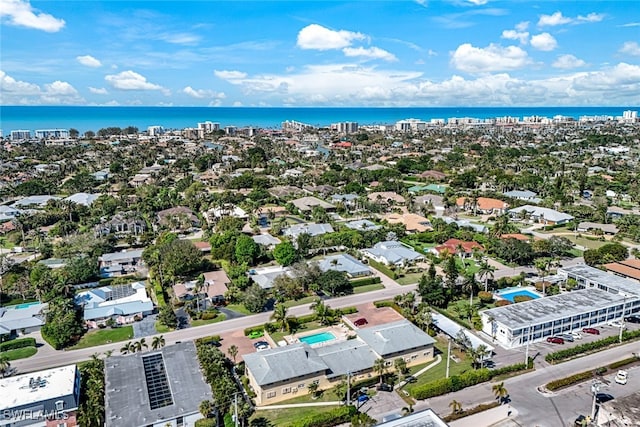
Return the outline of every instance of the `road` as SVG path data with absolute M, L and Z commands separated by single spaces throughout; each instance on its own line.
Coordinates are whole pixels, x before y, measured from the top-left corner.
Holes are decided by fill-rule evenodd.
M 579 414 L 589 415 L 591 408 L 590 382 L 548 395 L 541 394 L 536 388 L 546 384 L 552 380 L 561 378 L 630 357 L 632 353 L 640 351 L 640 343 L 634 342 L 571 361 L 551 366 L 505 380 L 504 384 L 510 395 L 512 407 L 517 409 L 518 414 L 513 421 L 501 424 L 505 427 L 518 426 L 555 427 L 570 426 Z M 494 383 L 484 383 L 467 389 L 419 402 L 415 406 L 416 410 L 431 408 L 442 416 L 450 413 L 449 403 L 455 399 L 462 403 L 464 409 L 494 400 L 491 388 Z M 609 385 L 602 388 L 600 392 L 609 393 L 617 397 L 622 397 L 638 390 L 640 379 L 633 380 L 634 376 L 640 377 L 640 369 L 636 368 L 630 371 L 630 381 L 627 386 Z
M 17 369 L 19 373 L 23 373 L 76 363 L 88 359 L 94 354 L 103 354 L 109 350 L 119 354 L 119 350 L 123 343 L 119 342 L 84 349 L 64 351 L 55 351 L 45 343 L 35 355 L 29 358 L 12 362 L 12 366 Z M 268 322 L 271 312 L 264 312 L 258 314 L 232 319 L 217 323 L 173 331 L 162 334 L 167 345 L 180 341 L 188 341 L 203 337 L 225 333 L 258 325 Z M 416 289 L 417 285 L 411 285 L 401 286 L 396 283 L 392 288 L 335 298 L 327 301 L 328 305 L 334 308 L 341 308 L 358 305 L 380 300 L 392 298 L 396 295 L 405 293 Z M 311 313 L 310 304 L 290 308 L 289 314 L 299 316 Z M 152 341 L 152 336 L 146 338 L 148 343 Z M 40 334 L 34 334 L 38 339 Z M 36 340 L 41 343 L 40 339 Z

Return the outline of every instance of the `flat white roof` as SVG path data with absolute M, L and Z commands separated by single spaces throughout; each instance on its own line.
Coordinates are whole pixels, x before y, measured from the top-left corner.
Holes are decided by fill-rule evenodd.
M 24 405 L 33 404 L 55 398 L 73 394 L 76 374 L 76 365 L 68 365 L 66 366 L 0 379 L 0 408 L 0 412 L 9 409 Z M 30 380 L 39 378 L 41 381 L 37 387 L 30 387 Z

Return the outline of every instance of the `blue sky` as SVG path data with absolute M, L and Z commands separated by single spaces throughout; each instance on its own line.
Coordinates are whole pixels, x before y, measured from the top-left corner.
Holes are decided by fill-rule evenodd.
M 231 106 L 601 106 L 640 106 L 640 8 L 636 1 L 493 1 L 489 0 L 301 1 L 50 1 L 0 0 L 0 53 L 1 105 L 128 105 Z

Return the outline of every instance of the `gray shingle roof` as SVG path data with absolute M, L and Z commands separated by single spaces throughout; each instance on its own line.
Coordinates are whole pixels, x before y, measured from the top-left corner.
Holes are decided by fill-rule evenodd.
M 349 373 L 355 373 L 367 370 L 371 368 L 378 357 L 366 343 L 356 339 L 352 339 L 330 345 L 318 347 L 315 350 L 329 368 L 328 378 L 343 376 Z
M 358 330 L 357 333 L 359 337 L 373 349 L 376 353 L 382 357 L 400 352 L 405 352 L 410 350 L 428 346 L 433 344 L 436 341 L 407 320 L 400 320 L 400 321 Z
M 302 377 L 315 374 L 324 374 L 329 368 L 325 362 L 320 358 L 314 349 L 303 343 L 298 343 L 291 345 L 275 349 L 243 355 L 244 362 L 247 368 L 252 374 L 258 385 L 262 386 L 292 379 L 298 377 Z
M 319 262 L 319 266 L 322 271 L 335 270 L 344 272 L 352 276 L 355 276 L 371 274 L 371 270 L 365 265 L 358 260 L 348 254 L 337 254 L 339 255 L 327 256 Z

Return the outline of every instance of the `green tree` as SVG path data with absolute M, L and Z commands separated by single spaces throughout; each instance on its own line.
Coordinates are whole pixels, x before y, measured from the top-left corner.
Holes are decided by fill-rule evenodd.
M 86 427 L 102 427 L 104 424 L 105 413 L 104 392 L 105 388 L 104 369 L 104 361 L 99 359 L 95 353 L 89 361 L 79 366 L 81 382 L 80 387 L 80 402 L 78 410 L 78 425 Z
M 323 272 L 318 279 L 318 286 L 324 291 L 334 296 L 342 294 L 352 294 L 353 288 L 351 283 L 346 276 L 346 273 L 335 270 L 328 270 Z
M 161 335 L 157 336 L 154 336 L 152 340 L 152 349 L 155 350 L 161 349 L 161 348 L 165 346 L 165 340 L 163 336 Z
M 235 256 L 236 260 L 240 263 L 246 263 L 250 265 L 253 265 L 257 256 L 258 256 L 260 252 L 260 248 L 254 241 L 251 237 L 245 235 L 241 235 L 236 239 L 235 246 Z
M 285 241 L 275 246 L 273 251 L 273 255 L 275 259 L 280 265 L 287 266 L 291 265 L 295 261 L 297 257 L 296 250 L 291 242 Z
M 3 354 L 0 354 L 0 378 L 4 378 L 7 373 L 9 372 L 11 365 L 11 364 L 7 356 Z
M 452 413 L 452 414 L 456 414 L 462 411 L 462 404 L 456 400 L 454 398 L 449 404 L 450 409 L 451 407 Z
M 275 304 L 274 310 L 270 317 L 270 320 L 274 320 L 280 327 L 281 332 L 282 332 L 288 329 L 288 319 L 287 317 L 288 313 L 288 309 L 285 304 L 281 303 Z
M 58 350 L 71 344 L 77 340 L 82 334 L 83 330 L 80 313 L 71 298 L 57 297 L 49 302 L 48 310 L 46 316 L 46 323 L 42 326 L 41 331 L 42 337 L 53 347 Z
M 171 307 L 167 305 L 168 306 L 161 307 L 158 316 L 158 321 L 163 325 L 169 328 L 174 329 L 178 326 L 178 321 L 177 317 L 175 313 Z
M 205 401 L 201 401 L 198 407 L 199 411 L 203 417 L 208 418 L 210 418 L 212 414 L 214 407 L 213 403 L 209 400 L 203 400 Z
M 315 381 L 312 381 L 308 386 L 308 392 L 312 397 L 312 399 L 316 400 L 318 396 L 317 396 L 319 385 L 319 383 Z
M 399 358 L 394 359 L 394 368 L 400 377 L 404 376 L 404 375 L 407 371 L 407 365 L 405 359 L 401 357 L 397 357 Z
M 236 361 L 236 358 L 238 354 L 238 347 L 234 344 L 230 346 L 227 351 L 229 355 L 232 359 L 235 365 Z
M 327 325 L 332 323 L 334 319 L 333 315 L 333 311 L 322 299 L 318 298 L 312 303 L 310 307 L 316 315 L 316 319 L 323 325 Z
M 266 291 L 259 286 L 259 285 L 255 283 L 246 289 L 243 302 L 245 306 L 249 311 L 253 313 L 257 313 L 263 311 L 265 305 L 267 301 L 267 296 Z
M 502 402 L 509 394 L 507 390 L 504 386 L 504 382 L 503 382 L 492 385 L 492 390 L 496 398 L 497 399 L 498 399 Z
M 373 370 L 379 377 L 380 384 L 382 384 L 384 375 L 386 373 L 387 369 L 386 361 L 381 358 L 379 358 L 374 361 Z
M 480 279 L 484 281 L 484 291 L 487 292 L 488 290 L 488 281 L 489 279 L 493 280 L 494 276 L 495 268 L 489 264 L 488 260 L 484 260 L 479 264 L 479 269 L 477 273 Z

